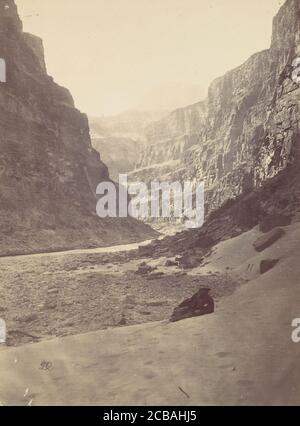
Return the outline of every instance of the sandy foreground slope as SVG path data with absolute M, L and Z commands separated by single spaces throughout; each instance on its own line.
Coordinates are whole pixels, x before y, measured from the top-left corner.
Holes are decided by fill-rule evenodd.
M 256 253 L 251 244 L 259 234 L 257 229 L 218 245 L 211 256 L 209 268 L 222 271 L 225 267 L 231 274 L 251 280 L 220 301 L 214 314 L 203 317 L 190 319 L 172 324 L 166 321 L 106 330 L 51 340 L 15 348 L 2 349 L 0 353 L 0 400 L 3 405 L 80 404 L 120 405 L 183 404 L 300 404 L 300 345 L 292 342 L 292 319 L 300 317 L 300 223 L 285 228 L 286 234 L 275 244 L 261 253 Z M 263 275 L 259 274 L 259 264 L 262 259 L 280 259 L 279 263 L 270 271 Z

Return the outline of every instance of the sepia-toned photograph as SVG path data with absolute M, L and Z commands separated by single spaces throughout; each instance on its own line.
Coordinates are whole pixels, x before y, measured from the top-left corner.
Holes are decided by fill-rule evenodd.
M 0 0 L 0 407 L 97 407 L 98 423 L 170 422 L 199 424 L 199 406 L 292 406 L 300 404 L 300 0 Z

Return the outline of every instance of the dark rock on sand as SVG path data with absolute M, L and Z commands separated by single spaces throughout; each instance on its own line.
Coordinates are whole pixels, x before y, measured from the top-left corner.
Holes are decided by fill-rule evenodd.
M 165 264 L 166 267 L 178 266 L 178 262 L 173 261 L 169 259 L 168 259 Z
M 136 274 L 142 275 L 146 275 L 150 273 L 156 269 L 156 268 L 146 264 L 146 262 L 144 262 L 140 264 L 137 271 L 136 270 Z
M 128 323 L 127 322 L 126 318 L 124 314 L 122 314 L 122 316 L 119 322 L 118 321 L 118 326 L 124 326 Z
M 176 259 L 177 261 L 180 267 L 181 267 L 184 269 L 191 269 L 196 267 L 200 265 L 202 258 L 196 255 L 194 255 L 191 253 L 188 252 L 183 255 L 184 256 L 178 257 Z
M 175 308 L 172 315 L 170 319 L 171 322 L 176 322 L 188 318 L 200 316 L 212 313 L 214 312 L 214 302 L 213 298 L 209 295 L 210 289 L 206 288 L 201 288 L 195 295 L 181 303 L 178 307 Z
M 285 231 L 281 228 L 276 228 L 274 229 L 268 233 L 258 238 L 253 244 L 254 247 L 256 251 L 261 252 L 272 245 L 282 237 L 285 233 Z
M 279 259 L 265 259 L 267 260 L 262 260 L 260 264 L 260 273 L 263 274 L 267 272 L 273 268 L 279 261 Z

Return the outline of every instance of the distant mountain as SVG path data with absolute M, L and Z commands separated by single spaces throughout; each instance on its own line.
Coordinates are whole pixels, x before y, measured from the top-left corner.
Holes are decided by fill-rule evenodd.
M 143 149 L 147 149 L 149 128 L 168 115 L 171 110 L 177 107 L 181 107 L 193 102 L 199 101 L 205 96 L 205 92 L 198 86 L 189 84 L 179 83 L 171 83 L 154 88 L 142 97 L 138 105 L 138 109 L 128 110 L 123 113 L 112 116 L 97 117 L 89 116 L 90 132 L 93 146 L 101 155 L 102 160 L 107 164 L 111 176 L 116 180 L 119 173 L 127 172 L 131 172 L 137 167 L 139 167 L 139 160 Z
M 101 117 L 89 117 L 90 131 L 93 147 L 100 153 L 102 159 L 109 169 L 110 176 L 114 179 L 118 179 L 118 174 L 132 171 L 137 162 L 146 141 L 145 128 L 152 122 L 158 120 L 167 115 L 168 111 L 143 111 L 131 110 L 115 116 Z

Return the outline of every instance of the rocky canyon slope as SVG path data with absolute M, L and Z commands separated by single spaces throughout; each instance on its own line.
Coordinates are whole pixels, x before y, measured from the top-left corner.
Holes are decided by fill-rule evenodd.
M 13 0 L 0 0 L 0 57 L 6 61 L 7 82 L 0 84 L 0 144 L 1 148 L 0 161 L 0 254 L 17 253 L 78 247 L 90 247 L 140 239 L 151 236 L 151 230 L 142 224 L 130 219 L 121 220 L 115 219 L 99 220 L 95 212 L 96 203 L 95 190 L 98 183 L 109 178 L 108 168 L 100 159 L 99 154 L 92 148 L 87 117 L 76 109 L 71 95 L 68 90 L 56 84 L 46 71 L 42 42 L 39 38 L 24 32 Z
M 190 106 L 174 111 L 165 118 L 148 126 L 146 131 L 148 143 L 139 160 L 136 168 L 131 177 L 147 180 L 154 178 L 164 180 L 191 179 L 204 180 L 206 185 L 206 202 L 208 211 L 216 209 L 226 201 L 260 187 L 267 180 L 277 175 L 289 165 L 298 161 L 300 137 L 299 132 L 299 113 L 300 85 L 291 80 L 292 61 L 300 55 L 300 0 L 287 0 L 274 19 L 271 47 L 250 57 L 245 63 L 216 80 L 211 84 L 206 100 Z

